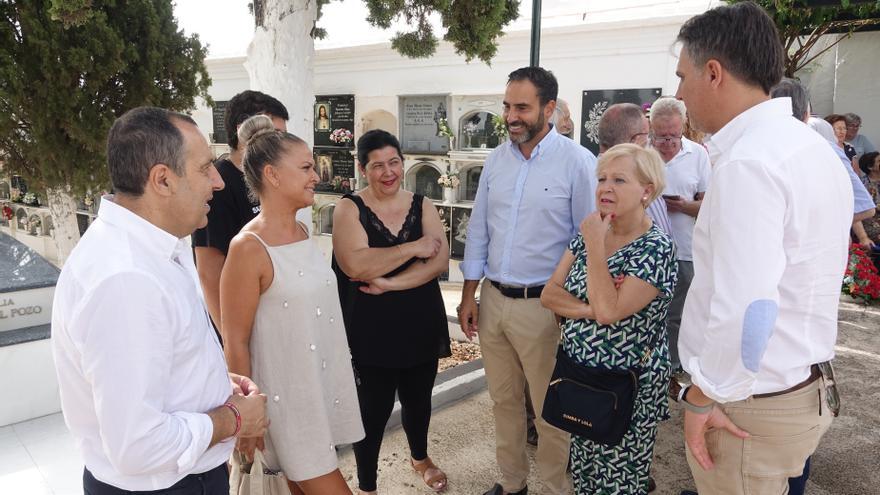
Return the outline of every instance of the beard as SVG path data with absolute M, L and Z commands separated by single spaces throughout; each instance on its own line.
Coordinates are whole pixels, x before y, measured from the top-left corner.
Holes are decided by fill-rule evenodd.
M 539 114 L 537 121 L 535 121 L 532 125 L 522 120 L 518 120 L 511 123 L 506 124 L 509 136 L 511 141 L 517 144 L 521 144 L 529 141 L 543 130 L 546 120 L 544 117 L 543 110 Z M 520 135 L 515 138 L 510 131 L 510 125 L 521 125 L 524 129 Z

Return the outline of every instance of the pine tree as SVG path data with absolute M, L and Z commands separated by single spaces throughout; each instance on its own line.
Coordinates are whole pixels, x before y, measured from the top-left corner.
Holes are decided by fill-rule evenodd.
M 80 237 L 75 219 L 76 197 L 89 191 L 96 192 L 109 187 L 105 157 L 105 142 L 108 129 L 116 117 L 136 106 L 151 105 L 181 111 L 194 108 L 197 95 L 210 101 L 207 92 L 210 82 L 204 62 L 207 51 L 196 35 L 186 37 L 176 24 L 170 0 L 0 0 L 0 159 L 4 164 L 4 172 L 21 175 L 32 184 L 32 189 L 45 188 L 54 225 L 59 257 L 62 262 Z

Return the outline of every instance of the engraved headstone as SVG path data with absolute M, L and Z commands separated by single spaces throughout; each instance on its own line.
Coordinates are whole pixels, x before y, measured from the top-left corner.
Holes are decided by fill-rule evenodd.
M 446 121 L 447 117 L 447 95 L 420 95 L 418 96 L 401 96 L 399 100 L 401 121 L 400 139 L 403 153 L 444 154 L 449 151 L 449 141 L 448 137 L 441 135 L 441 120 Z

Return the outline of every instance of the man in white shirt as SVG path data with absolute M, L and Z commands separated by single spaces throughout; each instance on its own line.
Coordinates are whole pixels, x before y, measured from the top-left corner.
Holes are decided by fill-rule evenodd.
M 782 77 L 783 52 L 774 23 L 755 3 L 745 2 L 715 8 L 684 23 L 677 38 L 683 45 L 676 73 L 680 79 L 677 96 L 684 100 L 695 128 L 714 134 L 707 144 L 713 165 L 712 182 L 704 198 L 692 238 L 695 275 L 685 305 L 679 341 L 680 360 L 694 383 L 684 392 L 686 454 L 700 494 L 782 494 L 788 491 L 788 478 L 800 475 L 806 461 L 831 423 L 833 413 L 826 398 L 833 385 L 820 371 L 834 355 L 840 285 L 848 254 L 848 233 L 852 217 L 852 190 L 845 171 L 828 165 L 835 157 L 825 140 L 793 118 L 789 98 L 770 99 L 769 91 Z
M 672 369 L 677 372 L 681 367 L 677 349 L 678 335 L 685 298 L 693 277 L 692 251 L 691 247 L 694 227 L 703 197 L 708 187 L 711 171 L 708 155 L 704 147 L 682 136 L 687 117 L 685 103 L 673 97 L 664 97 L 655 101 L 651 108 L 650 117 L 652 146 L 660 154 L 666 165 L 666 186 L 662 195 L 667 209 L 678 262 L 678 279 L 674 295 L 669 307 L 667 329 Z
M 115 121 L 109 133 L 107 148 L 109 175 L 116 196 L 104 196 L 97 217 L 63 266 L 56 289 L 52 319 L 53 348 L 65 421 L 82 454 L 85 465 L 83 480 L 86 495 L 116 495 L 130 491 L 183 494 L 228 494 L 227 462 L 237 437 L 262 437 L 266 430 L 265 399 L 249 379 L 228 374 L 223 353 L 209 320 L 186 236 L 205 223 L 211 193 L 224 187 L 206 141 L 190 117 L 158 108 L 138 107 Z

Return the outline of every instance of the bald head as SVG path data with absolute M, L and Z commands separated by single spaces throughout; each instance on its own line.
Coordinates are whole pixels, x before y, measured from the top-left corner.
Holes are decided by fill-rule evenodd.
M 618 144 L 627 143 L 636 143 L 643 146 L 647 143 L 648 121 L 639 106 L 631 103 L 621 103 L 612 105 L 605 111 L 600 120 L 598 130 L 600 153 Z

